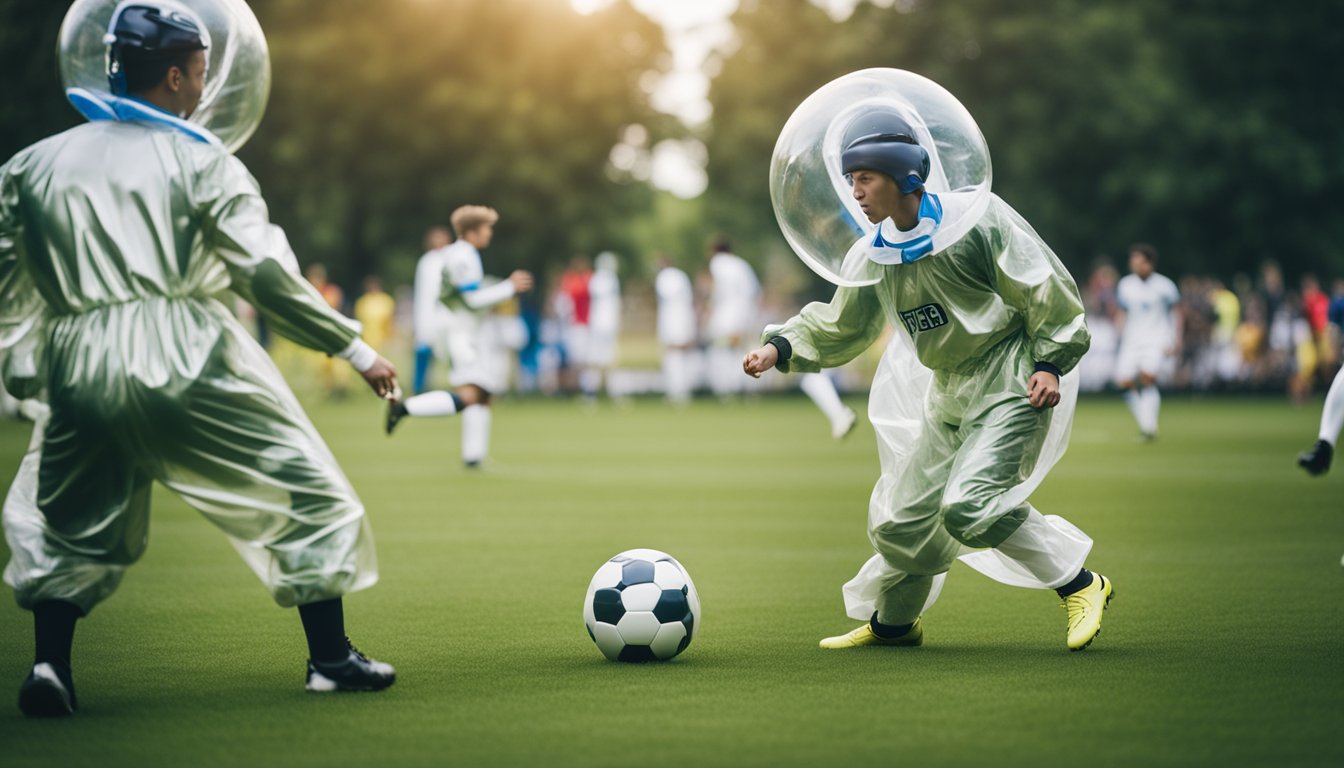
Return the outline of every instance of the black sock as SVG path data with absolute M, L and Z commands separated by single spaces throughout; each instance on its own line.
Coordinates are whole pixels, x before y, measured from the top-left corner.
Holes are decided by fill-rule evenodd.
M 345 660 L 348 656 L 349 648 L 344 628 L 342 599 L 338 597 L 323 601 L 301 605 L 298 609 L 305 632 L 310 653 L 310 659 L 317 662 L 331 663 Z
M 59 666 L 68 672 L 71 667 L 71 651 L 76 621 L 85 614 L 79 607 L 69 602 L 57 600 L 49 600 L 36 603 L 33 607 L 35 634 L 35 664 L 48 663 Z
M 908 624 L 898 625 L 891 625 L 880 623 L 877 618 L 877 614 L 875 611 L 870 620 L 870 627 L 874 634 L 881 638 L 892 639 L 905 635 L 913 628 L 913 622 Z
M 1056 589 L 1057 594 L 1063 599 L 1091 585 L 1093 581 L 1093 574 L 1084 567 L 1070 582 Z

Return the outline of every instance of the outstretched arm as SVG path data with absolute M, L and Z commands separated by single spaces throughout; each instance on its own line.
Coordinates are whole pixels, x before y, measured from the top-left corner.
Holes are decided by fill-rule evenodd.
M 842 365 L 855 358 L 874 342 L 882 332 L 885 322 L 876 290 L 869 286 L 860 288 L 839 288 L 829 303 L 814 302 L 804 307 L 799 314 L 782 324 L 767 326 L 762 338 L 766 345 L 750 354 L 744 362 L 744 370 L 755 377 L 772 365 L 784 372 L 813 372 Z M 759 367 L 773 355 L 774 359 L 768 366 Z M 777 338 L 783 342 L 768 343 Z
M 533 278 L 530 272 L 522 270 L 515 270 L 508 279 L 487 287 L 481 287 L 477 284 L 462 286 L 452 285 L 450 275 L 445 270 L 445 281 L 450 283 L 444 287 L 451 292 L 455 292 L 468 307 L 476 311 L 481 311 L 530 290 L 533 285 Z
M 223 260 L 230 274 L 232 290 L 254 305 L 274 331 L 308 348 L 347 359 L 360 372 L 378 395 L 386 397 L 395 387 L 395 371 L 392 365 L 359 338 L 359 324 L 332 309 L 300 273 L 297 260 L 282 230 L 269 222 L 268 211 L 256 183 L 238 160 L 222 153 L 199 172 L 196 178 L 197 209 L 206 246 Z

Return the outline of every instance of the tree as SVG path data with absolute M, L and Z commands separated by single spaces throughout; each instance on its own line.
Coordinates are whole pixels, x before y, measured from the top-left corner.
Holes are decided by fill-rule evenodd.
M 726 59 L 711 89 L 715 121 L 708 141 L 710 186 L 707 209 L 762 251 L 782 248 L 770 211 L 766 173 L 775 138 L 793 108 L 815 88 L 847 72 L 878 65 L 924 73 L 957 95 L 974 115 L 988 141 L 994 164 L 994 190 L 1022 212 L 1076 271 L 1100 252 L 1119 253 L 1135 239 L 1156 242 L 1174 271 L 1224 274 L 1251 270 L 1263 257 L 1276 256 L 1292 269 L 1344 273 L 1344 220 L 1331 215 L 1332 202 L 1344 191 L 1344 163 L 1337 145 L 1344 132 L 1344 104 L 1332 96 L 1343 85 L 1336 52 L 1344 46 L 1344 6 L 1322 3 L 1288 4 L 1269 14 L 1249 0 L 1184 4 L 1179 12 L 1156 0 L 1133 2 L 963 0 L 955 4 L 912 0 L 891 8 L 862 4 L 846 21 L 835 23 L 804 0 L 745 2 L 734 18 L 741 43 Z

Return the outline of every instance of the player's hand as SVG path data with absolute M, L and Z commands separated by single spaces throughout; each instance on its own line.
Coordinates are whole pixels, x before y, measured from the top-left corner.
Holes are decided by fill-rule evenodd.
M 1029 402 L 1034 408 L 1055 407 L 1060 401 L 1061 397 L 1059 391 L 1059 380 L 1054 374 L 1047 371 L 1038 371 L 1032 375 L 1029 381 Z
M 761 374 L 775 366 L 778 360 L 779 350 L 772 344 L 767 344 L 747 354 L 743 361 L 743 371 L 754 378 L 760 378 Z
M 508 279 L 513 285 L 516 294 L 520 294 L 525 293 L 531 290 L 534 284 L 534 280 L 533 276 L 530 272 L 523 270 L 515 270 L 510 275 Z
M 365 380 L 380 398 L 389 399 L 398 389 L 395 366 L 380 354 L 374 364 L 361 374 Z

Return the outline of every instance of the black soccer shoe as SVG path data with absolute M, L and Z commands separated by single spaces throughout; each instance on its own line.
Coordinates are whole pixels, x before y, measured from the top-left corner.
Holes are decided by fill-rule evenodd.
M 308 661 L 306 689 L 313 692 L 363 691 L 377 691 L 391 686 L 395 681 L 395 670 L 391 665 L 367 658 L 347 640 L 349 651 L 346 659 L 333 663 Z
M 72 679 L 69 670 L 49 663 L 34 664 L 33 670 L 21 686 L 19 693 L 18 706 L 25 716 L 34 718 L 43 717 L 68 717 L 78 709 Z
M 388 403 L 385 426 L 386 434 L 390 436 L 393 432 L 400 420 L 409 414 L 403 402 L 399 400 L 390 400 Z
M 1318 440 L 1309 450 L 1300 454 L 1297 460 L 1298 465 L 1313 476 L 1318 476 L 1326 473 L 1330 469 L 1333 453 L 1333 448 L 1330 443 L 1324 440 Z

